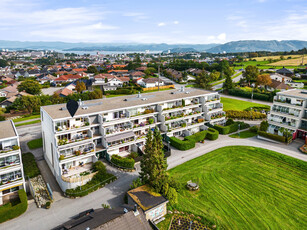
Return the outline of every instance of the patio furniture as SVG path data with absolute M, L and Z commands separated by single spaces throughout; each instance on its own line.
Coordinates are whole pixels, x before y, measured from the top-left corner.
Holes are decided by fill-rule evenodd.
M 195 191 L 199 189 L 199 188 L 198 184 L 195 183 L 191 181 L 188 181 L 187 184 L 187 188 L 191 191 Z

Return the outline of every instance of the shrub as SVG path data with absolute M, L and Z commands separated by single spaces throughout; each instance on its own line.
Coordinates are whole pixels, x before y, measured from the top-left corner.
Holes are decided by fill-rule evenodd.
M 26 193 L 24 189 L 20 189 L 18 192 L 20 203 L 17 204 L 13 206 L 9 205 L 2 206 L 0 210 L 0 223 L 1 223 L 14 218 L 22 214 L 26 211 L 28 206 L 28 202 Z
M 256 133 L 258 132 L 258 126 L 253 126 L 249 128 L 249 131 Z
M 179 139 L 175 137 L 170 137 L 170 144 L 177 149 L 182 150 L 187 150 L 191 149 L 195 147 L 195 142 L 191 140 L 184 140 L 184 141 Z
M 226 126 L 230 125 L 234 123 L 233 119 L 229 118 L 226 122 Z
M 190 136 L 185 137 L 184 139 L 186 140 L 195 141 L 193 142 L 198 142 L 202 141 L 206 138 L 207 132 L 206 130 L 202 131 L 201 131 L 194 134 Z
M 235 132 L 238 130 L 238 123 L 237 122 L 230 125 L 227 126 L 215 125 L 214 128 L 215 129 L 221 134 L 224 135 Z
M 129 169 L 133 169 L 134 167 L 135 162 L 134 159 L 130 158 L 125 158 L 115 154 L 113 156 L 112 154 L 111 161 L 112 163 L 120 167 Z
M 260 124 L 260 131 L 265 131 L 266 132 L 269 126 L 268 122 L 266 121 L 262 121 Z
M 22 154 L 22 158 L 24 173 L 30 178 L 36 177 L 36 176 L 40 175 L 40 171 L 38 167 L 33 154 L 29 152 L 27 153 Z
M 171 205 L 173 205 L 177 203 L 178 201 L 178 196 L 177 192 L 174 188 L 170 187 L 168 190 L 167 195 L 167 197 Z
M 243 97 L 247 98 L 251 98 L 252 94 L 252 92 L 250 92 L 237 88 L 233 88 L 235 89 L 229 89 L 228 92 L 231 95 Z M 273 92 L 269 93 L 255 93 L 254 91 L 253 95 L 253 99 L 256 99 L 266 101 L 272 101 L 272 100 L 276 93 Z
M 100 173 L 105 174 L 106 172 L 106 166 L 100 161 L 98 161 L 93 164 L 93 168 L 94 170 L 99 172 Z
M 64 155 L 60 155 L 59 160 L 60 161 L 64 160 L 65 158 L 65 156 Z
M 280 136 L 275 134 L 268 133 L 264 131 L 260 131 L 262 130 L 258 131 L 258 135 L 262 136 L 266 138 L 267 138 L 281 142 L 286 142 L 286 138 L 284 136 Z
M 149 124 L 153 124 L 154 122 L 154 118 L 153 120 L 152 118 L 148 120 Z
M 219 133 L 218 131 L 213 128 L 209 128 L 207 131 L 207 135 L 206 137 L 210 140 L 214 140 L 218 139 Z
M 19 150 L 21 148 L 19 146 L 15 145 L 11 147 L 14 149 L 12 150 Z
M 246 119 L 250 120 L 261 119 L 265 119 L 267 117 L 266 114 L 264 114 L 260 112 L 248 111 L 243 111 L 229 110 L 227 111 L 226 112 L 226 116 L 228 119 L 229 120 L 230 118 L 237 119 Z
M 136 152 L 132 152 L 127 156 L 130 158 L 134 159 L 138 157 L 140 155 Z
M 131 184 L 130 189 L 133 189 L 141 186 L 145 184 L 141 181 L 140 177 L 136 178 L 138 179 L 133 180 L 132 185 Z
M 242 122 L 235 122 L 239 124 L 237 125 L 240 125 L 240 130 L 249 128 L 251 126 L 249 124 Z

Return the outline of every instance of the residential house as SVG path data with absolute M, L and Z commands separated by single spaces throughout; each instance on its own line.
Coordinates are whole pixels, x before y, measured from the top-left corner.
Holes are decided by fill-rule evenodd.
M 291 77 L 287 77 L 287 76 L 276 73 L 274 73 L 270 75 L 270 77 L 273 81 L 274 80 L 285 83 L 286 84 L 290 84 L 288 83 L 292 82 L 292 78 Z
M 147 75 L 143 72 L 139 71 L 135 71 L 131 72 L 129 77 L 130 77 L 131 80 L 133 80 L 137 79 L 141 77 L 145 77 Z
M 284 67 L 283 68 L 276 70 L 276 73 L 286 76 L 291 77 L 293 74 L 293 72 L 288 69 Z
M 285 91 L 283 90 L 293 89 L 292 87 L 288 85 L 283 82 L 282 82 L 275 80 L 270 80 L 273 82 L 269 85 L 271 86 L 267 86 L 267 90 L 271 91 L 278 90 Z
M 62 104 L 46 106 L 41 107 L 41 111 L 43 146 L 44 157 L 47 163 L 60 186 L 63 191 L 84 184 L 92 178 L 92 173 L 84 177 L 79 177 L 80 173 L 90 171 L 93 163 L 97 161 L 99 157 L 104 157 L 109 161 L 114 153 L 126 158 L 132 152 L 142 151 L 145 143 L 145 139 L 148 129 L 159 128 L 163 136 L 188 136 L 197 132 L 207 129 L 206 124 L 223 124 L 225 121 L 225 115 L 218 93 L 199 89 L 182 89 L 178 90 L 171 90 L 135 95 L 131 95 L 109 98 L 100 99 L 93 101 L 79 102 L 79 107 L 74 117 L 72 118 L 66 108 L 66 104 Z
M 143 66 L 141 67 L 136 68 L 137 71 L 143 71 L 144 72 L 147 68 L 148 67 Z
M 145 79 L 141 78 L 143 79 L 137 81 L 137 83 L 141 86 L 145 88 L 157 87 L 159 84 L 159 86 L 163 86 L 165 84 L 164 81 L 158 78 L 149 78 Z
M 63 75 L 53 80 L 54 83 L 58 84 L 70 82 L 74 81 L 83 77 L 77 74 L 76 75 L 68 74 L 66 75 Z
M 126 206 L 122 208 L 118 208 L 110 209 L 106 208 L 94 209 L 96 210 L 90 209 L 78 214 L 76 217 L 57 227 L 52 230 L 152 230 L 152 229 L 148 221 L 147 221 L 143 212 L 133 208 Z
M 20 189 L 26 189 L 23 168 L 20 148 L 19 137 L 16 129 L 14 123 L 10 120 L 0 122 L 0 184 L 0 205 L 7 203 L 12 199 L 18 197 L 17 191 Z
M 137 188 L 130 190 L 127 192 L 128 198 L 128 204 L 132 205 L 136 205 L 139 206 L 144 213 L 146 217 L 147 220 L 150 220 L 154 222 L 157 222 L 163 218 L 167 213 L 167 205 L 168 201 L 165 197 L 160 194 L 153 191 L 146 185 L 144 185 Z
M 94 77 L 95 81 L 94 80 L 93 86 L 101 86 L 101 87 L 104 91 L 115 90 L 119 87 L 121 87 L 124 85 L 124 81 L 126 82 L 127 79 L 122 77 L 118 77 L 114 75 L 110 74 L 99 74 Z

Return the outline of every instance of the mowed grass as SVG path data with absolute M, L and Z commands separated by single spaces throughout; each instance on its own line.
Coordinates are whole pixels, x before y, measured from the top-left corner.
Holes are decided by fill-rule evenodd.
M 189 212 L 202 217 L 216 224 L 219 229 L 306 229 L 307 223 L 307 163 L 275 152 L 260 148 L 241 146 L 232 146 L 218 149 L 174 168 L 169 171 L 170 175 L 182 183 L 182 189 L 178 195 L 178 203 L 172 208 L 182 211 Z M 188 191 L 185 187 L 187 181 L 191 180 L 199 184 L 200 190 L 195 192 Z
M 19 122 L 33 119 L 37 119 L 40 118 L 40 115 L 33 115 L 29 116 L 25 116 L 20 118 L 13 119 L 13 122 Z
M 35 139 L 28 142 L 27 144 L 29 148 L 29 149 L 33 149 L 40 148 L 43 146 L 42 138 L 38 138 L 40 139 Z
M 33 121 L 22 123 L 15 124 L 16 127 L 28 125 L 39 123 L 42 121 L 39 120 L 35 120 Z
M 257 103 L 256 103 L 245 101 L 229 98 L 221 97 L 221 102 L 223 105 L 223 109 L 224 111 L 231 110 L 235 110 L 242 111 L 250 107 L 265 107 L 270 108 L 269 106 Z
M 236 138 L 248 138 L 253 137 L 257 135 L 257 133 L 249 131 L 250 130 L 245 130 L 247 131 L 242 131 L 242 132 L 229 135 L 229 137 Z

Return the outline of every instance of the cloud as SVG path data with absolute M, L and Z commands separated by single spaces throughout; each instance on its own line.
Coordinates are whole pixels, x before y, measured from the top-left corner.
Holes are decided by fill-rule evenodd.
M 158 25 L 159 27 L 166 26 L 166 23 L 162 22 L 160 23 L 158 23 Z
M 175 25 L 179 24 L 179 21 L 175 21 L 173 22 Z

